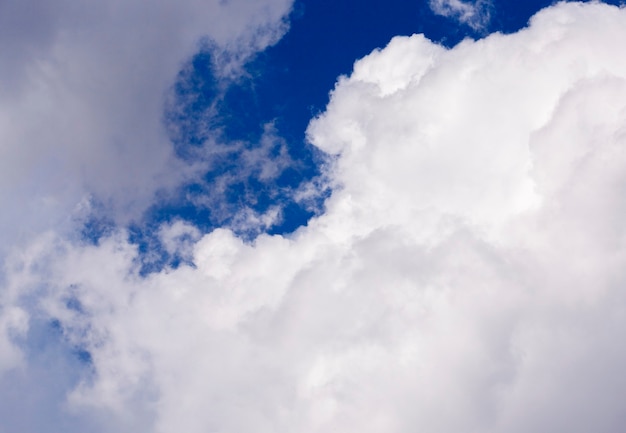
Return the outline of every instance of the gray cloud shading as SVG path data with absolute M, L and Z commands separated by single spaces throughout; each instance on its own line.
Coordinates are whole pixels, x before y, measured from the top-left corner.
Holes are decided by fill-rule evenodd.
M 103 203 L 113 219 L 125 223 L 137 217 L 153 201 L 155 190 L 173 188 L 195 173 L 193 165 L 184 164 L 176 158 L 163 124 L 163 108 L 168 89 L 174 84 L 178 71 L 204 40 L 210 40 L 216 57 L 215 68 L 222 75 L 232 75 L 246 58 L 277 40 L 287 28 L 285 17 L 291 6 L 290 0 L 245 1 L 212 1 L 188 0 L 180 2 L 159 1 L 148 6 L 141 2 L 112 0 L 90 4 L 69 0 L 50 2 L 8 0 L 0 4 L 0 140 L 3 144 L 0 155 L 0 226 L 17 228 L 0 232 L 0 241 L 5 247 L 51 227 L 73 228 L 67 214 L 83 212 L 90 202 Z

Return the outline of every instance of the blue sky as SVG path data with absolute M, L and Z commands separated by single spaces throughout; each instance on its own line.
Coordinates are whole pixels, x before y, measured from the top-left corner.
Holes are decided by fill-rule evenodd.
M 325 189 L 314 199 L 301 204 L 292 198 L 294 189 L 319 177 L 324 156 L 306 141 L 305 131 L 310 120 L 323 112 L 337 77 L 350 74 L 354 61 L 385 45 L 394 36 L 422 33 L 431 40 L 450 48 L 465 38 L 480 38 L 494 32 L 511 33 L 525 27 L 533 14 L 552 3 L 547 1 L 485 3 L 478 12 L 486 17 L 478 27 L 459 21 L 453 16 L 442 16 L 427 2 L 399 1 L 365 4 L 355 1 L 298 1 L 286 18 L 290 29 L 277 43 L 249 58 L 238 77 L 216 78 L 212 43 L 206 44 L 202 50 L 190 58 L 171 89 L 173 101 L 165 108 L 165 119 L 177 156 L 186 161 L 197 157 L 193 151 L 205 146 L 207 138 L 219 130 L 219 140 L 225 143 L 244 142 L 243 147 L 218 157 L 203 177 L 184 184 L 178 194 L 168 200 L 156 202 L 142 219 L 132 226 L 132 239 L 148 250 L 159 249 L 153 232 L 161 223 L 179 219 L 187 220 L 206 232 L 218 227 L 230 227 L 248 240 L 261 233 L 288 234 L 306 223 L 308 219 L 323 212 L 323 204 L 330 191 Z M 279 157 L 281 144 L 291 159 L 280 169 L 280 174 L 270 179 L 259 179 L 258 173 L 242 173 L 242 149 L 258 147 L 267 124 L 272 124 L 275 135 L 283 141 L 275 145 L 264 158 Z M 235 220 L 243 207 L 262 213 L 277 205 L 282 210 L 276 221 L 262 227 L 237 227 Z M 194 197 L 207 197 L 219 177 L 236 173 L 237 178 L 216 198 L 201 206 Z M 157 269 L 169 259 L 165 255 L 155 264 L 150 263 L 146 269 Z M 91 232 L 93 224 L 90 220 L 86 232 L 88 237 L 97 237 L 100 231 Z
M 0 433 L 52 431 L 135 432 L 430 432 L 618 431 L 622 424 L 626 384 L 620 377 L 626 353 L 618 343 L 625 332 L 626 228 L 624 222 L 626 61 L 620 41 L 626 39 L 626 11 L 619 2 L 566 2 L 490 0 L 373 1 L 309 0 L 158 1 L 149 10 L 139 1 L 105 1 L 95 6 L 64 0 L 53 6 L 38 0 L 0 2 L 0 400 Z

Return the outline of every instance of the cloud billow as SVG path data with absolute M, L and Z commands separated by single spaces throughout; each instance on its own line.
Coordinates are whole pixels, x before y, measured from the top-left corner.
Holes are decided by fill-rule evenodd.
M 321 432 L 524 432 L 531 431 L 612 432 L 621 430 L 626 386 L 622 373 L 626 352 L 619 343 L 626 329 L 624 196 L 626 101 L 626 61 L 617 42 L 626 39 L 626 10 L 597 3 L 560 3 L 535 15 L 528 28 L 509 35 L 495 34 L 446 49 L 419 35 L 394 38 L 387 46 L 356 62 L 351 76 L 339 78 L 326 111 L 309 124 L 308 140 L 333 158 L 325 173 L 334 188 L 323 213 L 288 236 L 263 234 L 247 243 L 223 227 L 205 235 L 189 224 L 165 224 L 160 232 L 164 245 L 187 259 L 180 266 L 142 276 L 137 263 L 138 250 L 119 229 L 94 245 L 79 244 L 50 233 L 11 258 L 1 325 L 14 334 L 23 333 L 30 313 L 24 295 L 38 298 L 37 313 L 56 320 L 69 343 L 90 355 L 90 372 L 69 393 L 67 406 L 78 413 L 107 414 L 112 432 L 133 425 L 155 432 Z M 0 361 L 20 365 L 20 350 L 5 337 L 0 344 L 13 348 Z M 69 295 L 81 308 L 67 308 Z

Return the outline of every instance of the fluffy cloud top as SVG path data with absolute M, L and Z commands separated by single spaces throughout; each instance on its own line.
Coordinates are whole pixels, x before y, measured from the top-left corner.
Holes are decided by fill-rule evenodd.
M 512 35 L 495 34 L 479 41 L 467 40 L 449 51 L 419 36 L 397 38 L 355 64 L 353 75 L 339 79 L 326 112 L 309 125 L 309 140 L 335 158 L 327 173 L 335 186 L 325 213 L 289 237 L 262 235 L 249 245 L 222 228 L 199 239 L 195 228 L 179 224 L 163 227 L 162 236 L 169 249 L 182 251 L 194 263 L 143 277 L 138 272 L 136 249 L 121 231 L 95 245 L 81 246 L 53 234 L 41 238 L 8 264 L 1 323 L 9 333 L 2 342 L 5 369 L 21 355 L 14 343 L 36 315 L 55 319 L 69 344 L 89 353 L 91 361 L 67 399 L 69 409 L 106 414 L 120 426 L 137 425 L 154 432 L 416 432 L 620 431 L 624 422 L 626 351 L 620 343 L 626 328 L 624 186 L 626 179 L 626 63 L 619 41 L 626 40 L 626 10 L 599 4 L 560 3 L 534 17 L 529 28 Z

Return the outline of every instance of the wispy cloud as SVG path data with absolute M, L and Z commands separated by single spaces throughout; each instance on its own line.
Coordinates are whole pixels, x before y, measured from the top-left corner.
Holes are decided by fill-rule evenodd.
M 491 0 L 466 0 L 430 0 L 430 7 L 435 14 L 447 17 L 458 21 L 469 26 L 475 30 L 482 30 L 488 25 L 491 18 L 491 11 L 493 4 Z
M 105 204 L 113 219 L 125 223 L 138 217 L 152 202 L 156 190 L 175 188 L 191 174 L 189 165 L 181 162 L 172 151 L 170 139 L 162 125 L 162 113 L 166 90 L 172 86 L 183 63 L 197 51 L 201 40 L 209 40 L 215 56 L 215 70 L 222 74 L 233 74 L 245 59 L 274 42 L 286 29 L 285 17 L 292 5 L 289 0 L 239 1 L 206 1 L 186 0 L 175 4 L 161 0 L 147 7 L 136 1 L 121 2 L 105 1 L 91 6 L 63 0 L 51 7 L 46 2 L 31 0 L 26 2 L 8 1 L 0 6 L 0 131 L 2 145 L 0 161 L 0 208 L 0 226 L 17 228 L 0 232 L 0 244 L 7 245 L 31 233 L 66 224 L 68 214 L 86 196 Z

